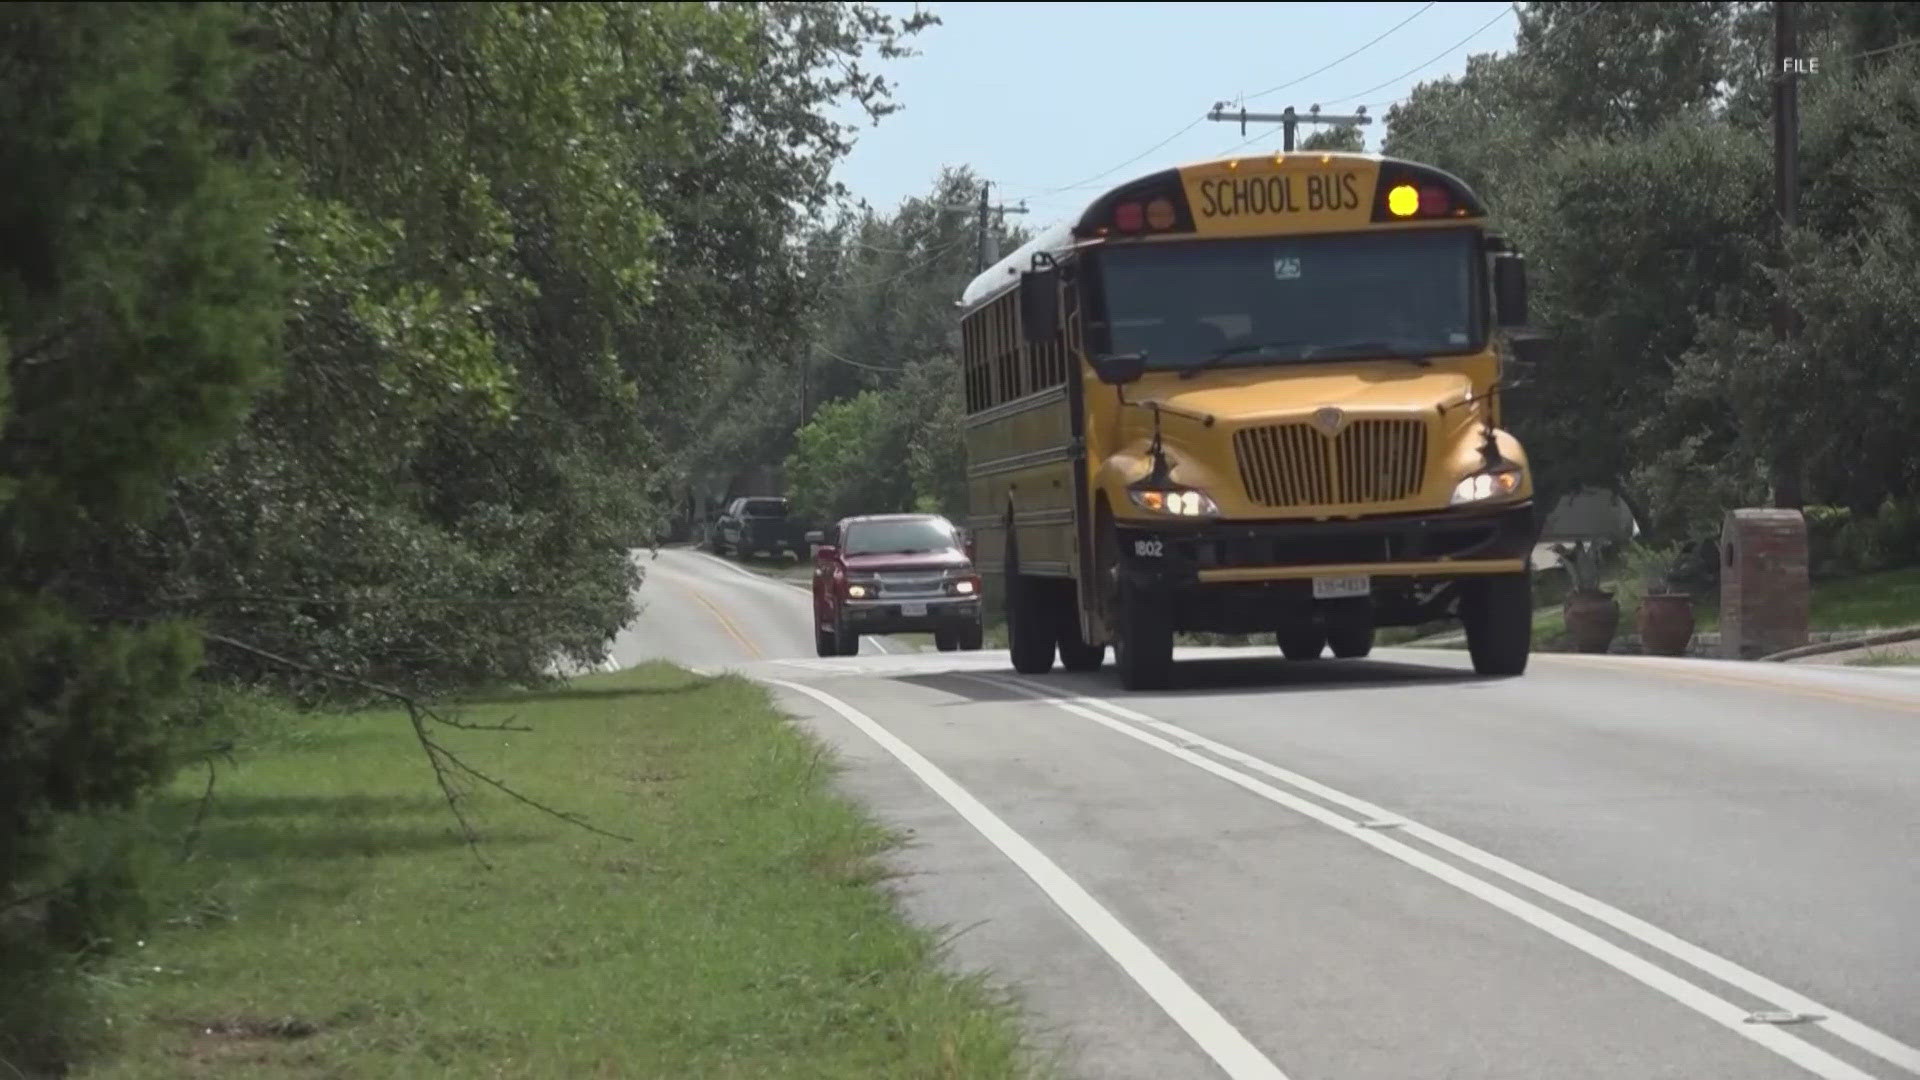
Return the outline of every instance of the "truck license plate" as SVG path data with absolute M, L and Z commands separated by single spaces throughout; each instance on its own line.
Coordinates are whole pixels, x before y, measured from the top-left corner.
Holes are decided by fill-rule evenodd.
M 1334 599 L 1354 597 L 1362 597 L 1370 595 L 1370 577 L 1363 575 L 1357 576 L 1315 577 L 1312 584 L 1314 599 Z
M 927 614 L 927 605 L 923 603 L 902 603 L 901 608 L 902 617 L 921 617 Z

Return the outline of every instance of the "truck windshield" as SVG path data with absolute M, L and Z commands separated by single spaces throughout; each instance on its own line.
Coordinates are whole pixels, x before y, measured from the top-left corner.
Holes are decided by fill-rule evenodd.
M 749 499 L 742 505 L 742 516 L 770 518 L 783 518 L 787 515 L 788 509 L 785 500 L 777 499 Z
M 947 550 L 958 546 L 954 530 L 948 522 L 938 519 L 913 519 L 907 520 L 852 523 L 847 527 L 844 550 L 848 554 L 905 554 Z
M 1161 244 L 1107 248 L 1097 256 L 1097 278 L 1103 317 L 1093 322 L 1096 349 L 1111 354 L 1143 353 L 1149 370 L 1270 365 L 1319 360 L 1462 354 L 1480 349 L 1483 334 L 1475 298 L 1477 234 L 1470 229 Z

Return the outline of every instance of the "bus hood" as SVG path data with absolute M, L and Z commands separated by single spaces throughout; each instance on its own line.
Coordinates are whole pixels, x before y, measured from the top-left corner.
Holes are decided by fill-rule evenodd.
M 1210 374 L 1198 385 L 1167 374 L 1129 386 L 1128 400 L 1142 403 L 1151 400 L 1183 410 L 1209 414 L 1221 423 L 1309 418 L 1316 410 L 1330 406 L 1359 413 L 1402 414 L 1433 410 L 1447 404 L 1463 402 L 1472 392 L 1472 382 L 1466 374 L 1450 370 L 1425 370 L 1410 365 L 1385 367 L 1378 360 L 1362 368 L 1323 370 L 1276 379 L 1272 368 Z M 1169 418 L 1162 423 L 1169 429 L 1180 421 Z

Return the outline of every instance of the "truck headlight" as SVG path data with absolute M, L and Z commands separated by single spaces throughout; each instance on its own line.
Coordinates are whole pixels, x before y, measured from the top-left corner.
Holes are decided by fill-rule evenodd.
M 1136 506 L 1154 513 L 1185 517 L 1217 516 L 1219 512 L 1217 506 L 1207 494 L 1196 489 L 1183 488 L 1179 489 L 1137 489 L 1128 491 L 1130 499 Z
M 1477 473 L 1461 480 L 1454 489 L 1450 498 L 1450 505 L 1460 505 L 1508 496 L 1519 490 L 1524 474 L 1518 467 L 1494 471 Z
M 856 599 L 864 599 L 872 594 L 872 587 L 866 584 L 856 583 L 849 583 L 846 588 L 846 593 L 849 598 Z

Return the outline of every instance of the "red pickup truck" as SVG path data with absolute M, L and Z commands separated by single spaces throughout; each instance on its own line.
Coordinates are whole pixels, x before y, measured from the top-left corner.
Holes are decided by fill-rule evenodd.
M 819 656 L 856 656 L 861 634 L 932 632 L 939 650 L 980 649 L 984 640 L 980 579 L 974 568 L 972 546 L 945 517 L 929 514 L 885 514 L 844 518 L 829 530 L 807 533 L 807 540 L 816 547 L 812 587 L 816 645 Z

